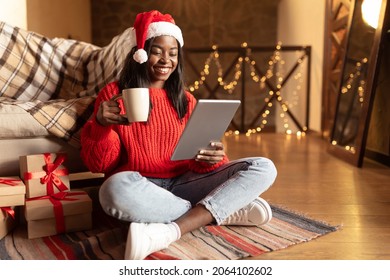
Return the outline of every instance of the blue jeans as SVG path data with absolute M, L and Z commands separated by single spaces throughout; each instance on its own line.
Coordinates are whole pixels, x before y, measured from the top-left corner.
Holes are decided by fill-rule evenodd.
M 174 221 L 191 209 L 195 204 L 202 204 L 208 209 L 218 225 L 231 214 L 249 204 L 272 185 L 277 175 L 276 169 L 272 161 L 266 158 L 257 157 L 239 159 L 228 163 L 211 172 L 203 174 L 188 172 L 178 177 L 166 179 L 144 177 L 137 172 L 129 171 L 120 172 L 109 177 L 102 185 L 99 192 L 100 203 L 106 213 L 121 220 L 132 222 L 157 223 L 168 223 Z

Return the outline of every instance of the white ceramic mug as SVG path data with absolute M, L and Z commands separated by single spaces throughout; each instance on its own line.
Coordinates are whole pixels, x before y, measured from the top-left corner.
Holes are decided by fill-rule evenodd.
M 121 94 L 116 97 L 115 100 L 122 98 L 126 113 L 127 118 L 129 122 L 146 122 L 148 119 L 150 107 L 149 92 L 149 88 L 129 88 L 123 90 Z

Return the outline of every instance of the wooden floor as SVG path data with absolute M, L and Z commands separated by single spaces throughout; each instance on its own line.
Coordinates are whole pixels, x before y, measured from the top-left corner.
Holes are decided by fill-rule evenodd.
M 273 186 L 261 196 L 273 204 L 280 205 L 334 225 L 341 225 L 340 230 L 306 243 L 296 245 L 283 250 L 261 255 L 255 259 L 272 259 L 281 260 L 285 259 L 306 260 L 390 260 L 390 168 L 365 159 L 362 169 L 355 167 L 327 153 L 327 142 L 315 135 L 310 135 L 300 138 L 283 134 L 265 133 L 249 136 L 229 136 L 224 139 L 228 154 L 231 159 L 249 156 L 264 156 L 273 160 L 278 170 L 278 176 Z

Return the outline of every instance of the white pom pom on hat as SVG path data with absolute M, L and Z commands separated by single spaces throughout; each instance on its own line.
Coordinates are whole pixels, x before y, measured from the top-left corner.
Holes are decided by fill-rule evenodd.
M 168 35 L 174 37 L 179 43 L 181 47 L 184 45 L 184 42 L 181 30 L 175 23 L 175 22 L 171 15 L 167 14 L 163 14 L 156 10 L 152 10 L 152 11 L 141 13 L 136 16 L 135 22 L 133 27 L 135 30 L 137 50 L 133 55 L 133 59 L 137 62 L 141 64 L 147 61 L 148 57 L 146 52 L 144 49 L 146 39 L 147 40 L 159 36 Z

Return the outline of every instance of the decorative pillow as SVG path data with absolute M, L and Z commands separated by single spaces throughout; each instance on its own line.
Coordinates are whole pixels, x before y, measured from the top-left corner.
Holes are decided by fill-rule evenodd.
M 28 112 L 46 129 L 52 134 L 61 138 L 75 146 L 79 146 L 79 136 L 80 130 L 93 111 L 93 103 L 98 92 L 107 84 L 119 78 L 119 72 L 128 53 L 134 44 L 135 36 L 131 27 L 112 39 L 111 43 L 104 47 L 98 47 L 91 44 L 79 41 L 61 38 L 50 39 L 41 35 L 12 26 L 0 21 L 0 97 L 13 99 L 18 106 Z
M 66 92 L 82 90 L 83 74 L 84 63 L 81 58 L 88 56 L 89 53 L 98 48 L 90 44 L 85 44 L 71 40 L 51 40 L 33 32 L 26 31 L 0 21 L 0 96 L 9 97 L 18 100 L 23 100 L 27 101 L 38 100 L 45 101 L 57 95 L 63 95 L 62 91 Z M 72 77 L 71 88 L 66 81 L 67 76 Z
M 32 101 L 36 100 L 45 101 L 58 98 L 69 99 L 89 95 L 94 95 L 106 84 L 117 78 L 122 64 L 127 54 L 130 50 L 130 40 L 134 40 L 132 28 L 129 28 L 114 38 L 110 44 L 102 48 L 89 43 L 69 39 L 59 38 L 50 39 L 39 34 L 12 26 L 4 22 L 0 22 L 0 96 L 9 97 L 17 100 Z

